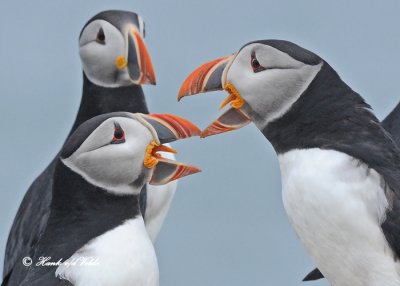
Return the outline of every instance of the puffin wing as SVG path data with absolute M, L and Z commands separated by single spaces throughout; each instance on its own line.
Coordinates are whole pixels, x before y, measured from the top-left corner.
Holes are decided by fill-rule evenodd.
M 400 102 L 392 111 L 382 122 L 382 126 L 391 134 L 397 145 L 400 145 Z
M 25 195 L 14 220 L 7 242 L 4 263 L 3 274 L 3 278 L 6 278 L 12 271 L 16 264 L 20 263 L 21 259 L 29 254 L 32 248 L 38 241 L 46 226 L 50 211 L 50 207 L 51 201 L 53 176 L 56 163 L 55 158 L 50 164 L 36 179 L 29 188 Z

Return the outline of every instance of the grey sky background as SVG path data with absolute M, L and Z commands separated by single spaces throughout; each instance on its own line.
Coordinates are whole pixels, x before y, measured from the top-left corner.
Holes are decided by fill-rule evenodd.
M 151 112 L 171 113 L 183 116 L 204 127 L 219 114 L 218 105 L 227 94 L 213 93 L 186 99 L 178 104 L 175 99 L 181 83 L 194 68 L 205 62 L 234 52 L 247 42 L 258 39 L 278 38 L 292 41 L 317 53 L 333 66 L 347 83 L 371 104 L 379 118 L 383 118 L 400 100 L 398 67 L 400 63 L 400 2 L 396 0 L 379 1 L 265 0 L 230 1 L 226 0 L 111 1 L 89 0 L 82 1 L 38 0 L 32 1 L 0 0 L 0 123 L 1 137 L 0 160 L 0 261 L 2 261 L 7 235 L 20 201 L 32 181 L 47 165 L 60 148 L 74 120 L 81 97 L 82 74 L 78 52 L 78 35 L 85 22 L 96 13 L 108 9 L 121 9 L 135 11 L 145 19 L 147 31 L 146 42 L 155 67 L 158 86 L 144 88 Z M 161 285 L 168 286 L 241 285 L 302 285 L 301 279 L 314 266 L 291 228 L 282 205 L 279 169 L 274 151 L 254 125 L 241 130 L 203 140 L 191 139 L 173 145 L 179 149 L 178 159 L 201 166 L 204 172 L 181 180 L 168 217 L 156 245 L 159 262 Z M 325 281 L 307 285 L 329 285 Z

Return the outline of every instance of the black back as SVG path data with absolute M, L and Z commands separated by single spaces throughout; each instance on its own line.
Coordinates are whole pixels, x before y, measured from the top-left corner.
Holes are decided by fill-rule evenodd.
M 400 104 L 398 104 L 394 109 L 382 122 L 383 127 L 391 134 L 393 138 L 396 142 L 399 147 L 400 145 Z

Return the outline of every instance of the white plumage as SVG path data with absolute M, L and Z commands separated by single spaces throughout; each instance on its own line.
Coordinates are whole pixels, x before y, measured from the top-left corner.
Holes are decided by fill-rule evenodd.
M 369 169 L 366 165 L 346 154 L 337 151 L 315 148 L 302 150 L 296 149 L 278 156 L 282 179 L 282 192 L 285 209 L 298 235 L 304 246 L 327 279 L 335 286 L 389 286 L 400 285 L 400 264 L 394 260 L 394 254 L 390 248 L 379 224 L 385 219 L 385 212 L 388 206 L 384 190 L 385 185 L 381 176 L 374 169 Z
M 147 234 L 142 217 L 138 216 L 137 218 L 126 221 L 124 224 L 113 229 L 94 239 L 79 250 L 70 258 L 65 262 L 69 262 L 79 259 L 79 257 L 86 258 L 92 257 L 97 259 L 97 265 L 80 264 L 68 266 L 64 263 L 56 269 L 56 276 L 66 279 L 76 286 L 159 286 L 159 273 L 157 260 L 153 245 Z

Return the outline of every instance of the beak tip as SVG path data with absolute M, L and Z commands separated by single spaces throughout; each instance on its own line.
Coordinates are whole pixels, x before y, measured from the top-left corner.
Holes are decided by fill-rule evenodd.
M 190 175 L 202 172 L 202 171 L 199 167 L 193 166 L 191 166 Z
M 177 96 L 178 102 L 184 97 L 189 95 L 189 93 L 186 89 L 182 88 L 181 88 L 178 94 L 178 98 Z
M 155 86 L 156 84 L 156 82 L 152 80 L 146 80 L 142 82 L 139 84 L 153 85 Z
M 203 139 L 213 134 L 209 134 L 208 130 L 207 129 L 202 131 L 201 130 L 200 137 L 202 139 Z

